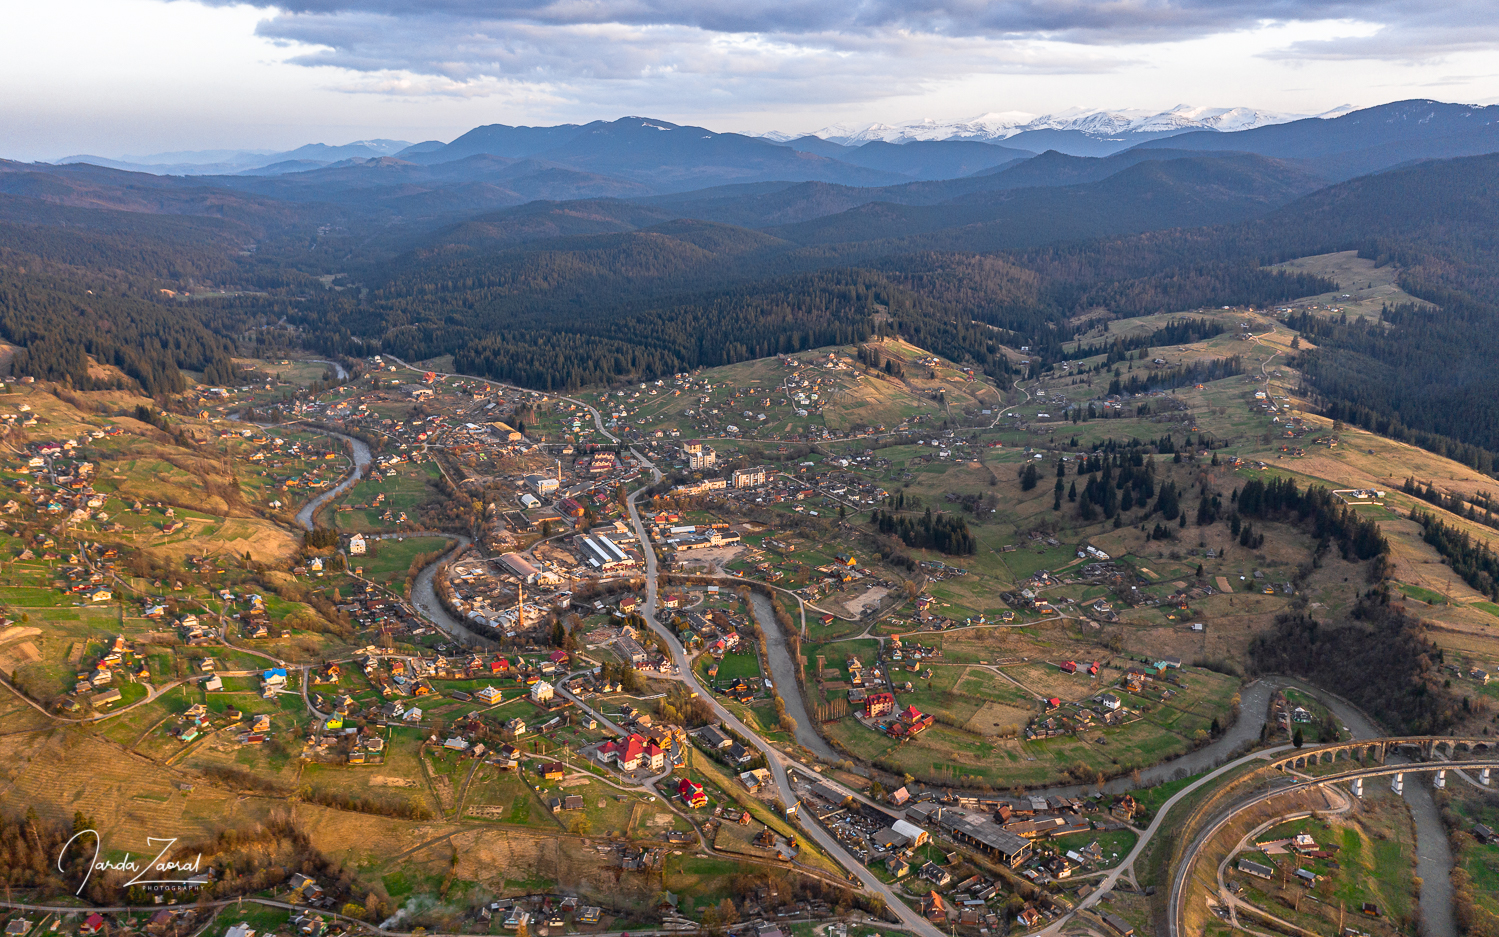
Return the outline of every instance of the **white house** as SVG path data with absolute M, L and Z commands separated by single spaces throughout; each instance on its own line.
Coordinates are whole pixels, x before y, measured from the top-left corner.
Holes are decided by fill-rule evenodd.
M 553 685 L 546 681 L 539 681 L 531 687 L 530 693 L 530 697 L 533 702 L 540 703 L 547 702 L 553 699 L 554 695 L 554 689 Z
M 362 534 L 356 533 L 349 540 L 348 549 L 349 555 L 365 555 L 367 547 Z

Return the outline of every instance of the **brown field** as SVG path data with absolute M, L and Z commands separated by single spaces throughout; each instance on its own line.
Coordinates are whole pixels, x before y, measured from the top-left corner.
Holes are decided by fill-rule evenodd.
M 1094 679 L 1083 673 L 1071 674 L 1063 673 L 1055 664 L 1033 663 L 1028 665 L 1002 667 L 1001 669 L 1027 688 L 1043 697 L 1059 697 L 1065 700 L 1076 700 L 1085 698 L 1101 691 L 1108 683 L 1108 671 L 1101 672 L 1100 679 Z
M 1013 728 L 1017 729 L 1022 728 L 1034 713 L 1029 711 L 992 702 L 985 702 L 962 727 L 967 731 L 980 735 L 991 736 L 999 734 L 1002 730 Z
M 1347 312 L 1350 319 L 1360 315 L 1377 318 L 1382 305 L 1404 303 L 1427 304 L 1400 289 L 1395 280 L 1398 268 L 1393 265 L 1376 266 L 1374 261 L 1359 258 L 1356 251 L 1345 251 L 1296 259 L 1275 266 L 1287 269 L 1316 274 L 1333 280 L 1340 285 L 1337 291 L 1297 301 L 1333 305 Z

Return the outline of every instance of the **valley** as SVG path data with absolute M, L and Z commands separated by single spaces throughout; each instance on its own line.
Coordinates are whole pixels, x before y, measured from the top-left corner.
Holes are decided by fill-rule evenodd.
M 1403 101 L 1346 116 L 1163 136 L 1097 155 L 1032 152 L 996 142 L 767 140 L 636 118 L 551 128 L 481 127 L 457 139 L 337 161 L 314 149 L 231 175 L 158 175 L 86 161 L 0 167 L 0 825 L 7 931 L 166 936 L 731 933 L 737 937 L 1146 933 L 1479 934 L 1492 925 L 1494 675 L 1499 667 L 1498 424 L 1491 413 L 1495 156 L 1464 120 L 1488 110 Z M 132 883 L 123 863 L 163 837 L 192 878 Z M 104 867 L 67 842 L 91 830 Z
M 1119 812 L 1088 813 L 1193 765 L 1190 752 L 1228 752 L 1215 738 L 1266 717 L 1267 695 L 1248 680 L 1255 638 L 1298 609 L 1340 620 L 1368 599 L 1368 563 L 1322 550 L 1299 524 L 1269 517 L 1232 534 L 1241 492 L 1273 480 L 1333 491 L 1386 537 L 1388 593 L 1450 663 L 1471 729 L 1492 720 L 1485 686 L 1467 675 L 1494 668 L 1494 605 L 1446 567 L 1409 516 L 1429 508 L 1484 542 L 1499 532 L 1404 491 L 1406 477 L 1472 501 L 1486 489 L 1474 469 L 1309 413 L 1291 358 L 1298 314 L 1342 314 L 1323 294 L 1269 309 L 1191 310 L 1080 335 L 1077 355 L 1002 390 L 992 379 L 897 338 L 813 349 L 569 400 L 378 361 L 349 362 L 347 381 L 288 360 L 238 362 L 269 379 L 231 392 L 162 429 L 102 415 L 130 398 L 15 384 L 5 404 L 58 436 L 103 432 L 72 457 L 89 462 L 101 504 L 72 523 L 64 549 L 120 591 L 99 609 L 56 600 L 46 555 L 15 560 L 0 592 L 15 617 L 7 682 L 65 718 L 13 709 L 8 789 L 38 806 L 70 804 L 88 817 L 129 802 L 106 835 L 129 842 L 164 824 L 211 834 L 225 797 L 264 822 L 286 815 L 374 889 L 363 901 L 396 904 L 430 886 L 391 885 L 456 849 L 464 856 L 434 913 L 514 886 L 483 871 L 501 829 L 511 865 L 628 918 L 649 914 L 651 872 L 711 905 L 671 838 L 758 856 L 710 829 L 735 810 L 793 836 L 768 790 L 746 789 L 696 731 L 671 688 L 679 667 L 620 598 L 644 590 L 705 688 L 774 754 L 875 799 L 895 789 L 1012 803 L 1036 788 L 1077 803 L 1084 830 L 1107 830 Z M 341 534 L 301 545 L 292 576 L 264 568 L 286 561 L 223 541 L 235 510 L 188 493 L 226 490 L 213 473 L 232 473 L 245 521 L 287 528 L 300 495 L 284 479 L 330 488 L 352 465 L 328 430 L 370 441 L 372 471 L 317 512 Z M 208 524 L 186 541 L 144 542 L 113 502 L 179 463 L 182 521 Z M 599 756 L 615 734 L 664 741 L 666 779 L 679 771 L 708 785 L 714 817 L 696 813 L 655 777 L 615 779 Z M 104 653 L 111 642 L 126 649 L 119 702 L 87 701 L 77 722 L 61 670 Z M 873 513 L 917 519 L 929 508 L 962 519 L 971 547 L 948 552 L 885 533 Z M 1075 484 L 1132 466 L 1128 453 L 1143 452 L 1152 493 L 1082 514 Z M 574 525 L 568 502 L 583 504 L 580 529 L 607 530 L 627 560 L 607 570 L 568 571 L 589 549 L 547 534 Z M 484 552 L 529 560 L 528 576 L 438 533 L 469 510 L 443 490 L 481 492 Z M 620 456 L 600 476 L 588 454 L 542 503 L 516 503 L 554 469 L 540 453 L 590 450 Z M 419 566 L 436 562 L 451 635 L 403 599 Z M 598 845 L 643 852 L 647 879 L 597 879 Z M 123 756 L 134 766 L 68 794 L 68 764 Z M 550 680 L 582 702 L 525 742 L 548 708 L 526 690 Z M 644 708 L 610 692 L 618 670 L 667 694 Z M 1195 342 L 1145 345 L 1118 360 L 1118 340 L 1145 339 L 1190 321 Z M 814 877 L 837 871 L 837 860 L 810 843 L 793 862 Z M 548 808 L 547 763 L 561 757 L 556 795 L 582 799 L 577 815 Z M 1233 375 L 1181 385 L 1178 369 L 1234 360 Z M 1106 392 L 1138 372 L 1178 385 L 1126 394 Z M 1293 266 L 1346 277 L 1351 262 L 1329 255 Z M 189 609 L 219 625 L 183 643 L 182 624 Z M 637 540 L 614 489 L 623 487 L 648 534 Z M 267 663 L 285 662 L 286 688 L 266 695 Z M 273 404 L 287 423 L 265 428 L 245 420 Z M 553 620 L 567 640 L 548 658 L 542 632 Z M 724 532 L 725 546 L 689 544 L 694 529 Z M 1257 743 L 1286 745 L 1291 731 L 1271 722 Z M 785 629 L 790 640 L 753 649 L 755 632 Z M 719 473 L 750 476 L 746 487 L 703 487 Z M 793 693 L 811 727 L 777 715 Z M 530 581 L 525 619 L 504 604 Z M 501 688 L 486 708 L 461 701 L 485 687 Z M 1066 902 L 1076 887 L 1057 879 L 1043 890 Z M 643 576 L 645 554 L 665 559 L 657 577 Z M 646 660 L 620 652 L 633 631 Z M 352 749 L 334 727 L 353 717 Z M 351 840 L 342 817 L 362 817 Z M 721 653 L 724 634 L 744 645 Z

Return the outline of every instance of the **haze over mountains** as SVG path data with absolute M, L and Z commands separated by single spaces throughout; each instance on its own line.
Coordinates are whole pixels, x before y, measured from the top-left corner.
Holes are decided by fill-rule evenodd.
M 284 153 L 270 150 L 225 150 L 168 152 L 151 155 L 113 158 L 83 154 L 73 155 L 54 161 L 58 164 L 82 163 L 156 174 L 191 175 L 214 175 L 256 170 L 280 165 L 293 164 L 302 169 L 316 168 L 338 160 L 357 158 L 373 158 L 393 154 L 411 145 L 407 141 L 376 139 L 353 142 L 343 145 L 309 144 Z
M 1054 149 L 1074 155 L 1105 155 L 1145 141 L 1197 130 L 1231 132 L 1292 121 L 1308 116 L 1330 118 L 1354 110 L 1346 105 L 1317 115 L 1294 115 L 1244 107 L 1218 108 L 1182 105 L 1161 113 L 1077 108 L 1049 116 L 1007 111 L 956 121 L 917 120 L 897 124 L 831 125 L 807 135 L 775 131 L 757 135 L 771 142 L 811 144 L 816 140 L 835 145 L 840 153 L 871 142 L 896 143 L 960 141 L 994 143 L 1018 137 L 1011 145 L 1022 150 Z M 431 153 L 442 152 L 445 160 L 480 153 L 531 156 L 563 143 L 585 128 L 570 124 L 551 127 L 481 127 L 450 142 L 428 141 L 414 145 L 405 141 L 376 139 L 335 146 L 313 143 L 290 151 L 256 150 L 185 151 L 115 158 L 81 154 L 53 161 L 59 164 L 79 162 L 163 174 L 208 175 L 245 171 L 280 172 L 314 168 L 344 159 L 394 156 L 420 162 Z
M 20 287 L 56 297 L 46 312 L 0 318 L 0 339 L 32 348 L 28 367 L 88 386 L 87 358 L 115 360 L 143 387 L 174 386 L 177 368 L 199 368 L 218 336 L 286 329 L 323 354 L 390 352 L 410 361 L 453 354 L 457 369 L 550 389 L 631 380 L 855 339 L 886 327 L 1007 381 L 1016 375 L 996 342 L 1029 346 L 1043 363 L 1100 310 L 1116 318 L 1226 304 L 1268 305 L 1336 287 L 1266 265 L 1309 254 L 1355 249 L 1374 259 L 1399 258 L 1404 290 L 1441 307 L 1446 318 L 1399 312 L 1415 329 L 1390 342 L 1363 321 L 1319 342 L 1318 387 L 1364 424 L 1430 425 L 1454 445 L 1499 448 L 1499 424 L 1458 400 L 1468 386 L 1449 379 L 1489 367 L 1499 314 L 1492 213 L 1499 186 L 1499 109 L 1412 99 L 1330 117 L 1266 124 L 1255 114 L 1177 114 L 1184 132 L 1150 138 L 1102 156 L 1016 147 L 1027 133 L 1159 134 L 1156 124 L 1035 127 L 998 139 L 870 139 L 853 146 L 813 136 L 782 142 L 639 117 L 555 127 L 483 126 L 445 142 L 362 141 L 363 154 L 318 146 L 257 157 L 272 163 L 210 175 L 164 175 L 77 162 L 60 165 L 0 161 L 0 269 Z M 1208 119 L 1259 124 L 1240 130 L 1202 129 Z M 105 328 L 78 331 L 77 315 L 94 314 Z M 1405 384 L 1384 379 L 1403 367 L 1421 378 Z M 190 304 L 162 299 L 162 289 L 195 296 Z
M 15 239 L 33 241 L 57 226 L 120 233 L 149 228 L 171 242 L 170 250 L 201 255 L 205 241 L 264 257 L 291 257 L 344 244 L 341 268 L 377 273 L 380 264 L 437 252 L 480 255 L 573 238 L 623 235 L 685 220 L 754 231 L 753 244 L 773 244 L 778 269 L 808 270 L 834 263 L 860 263 L 912 251 L 1007 251 L 1096 238 L 1250 221 L 1338 181 L 1423 160 L 1499 152 L 1499 110 L 1419 100 L 1235 131 L 1190 129 L 1208 119 L 1259 120 L 1240 114 L 1179 114 L 1186 132 L 1147 140 L 1106 156 L 1078 156 L 1051 149 L 1036 154 L 1010 145 L 969 139 L 870 141 L 850 146 L 811 136 L 784 143 L 638 117 L 554 127 L 481 126 L 447 143 L 370 140 L 339 147 L 316 145 L 258 157 L 270 165 L 211 175 L 152 174 L 82 161 L 53 165 L 0 162 L 0 223 L 13 222 Z M 220 273 L 220 283 L 250 282 L 241 274 Z M 1157 133 L 1147 121 L 1127 132 Z
M 137 175 L 130 185 L 159 193 L 201 186 L 308 206 L 339 223 L 345 215 L 422 225 L 439 224 L 540 200 L 648 199 L 699 193 L 652 210 L 752 226 L 794 224 L 876 202 L 930 207 L 978 193 L 1096 183 L 1139 162 L 1252 154 L 1275 162 L 1258 164 L 1256 171 L 1298 181 L 1249 192 L 1250 176 L 1219 178 L 1211 201 L 1239 205 L 1224 220 L 1257 203 L 1268 210 L 1296 191 L 1421 159 L 1470 155 L 1499 150 L 1499 109 L 1418 100 L 1281 123 L 1278 116 L 1246 111 L 1185 109 L 1141 117 L 1105 113 L 961 127 L 911 129 L 892 135 L 897 140 L 806 136 L 782 142 L 640 117 L 549 127 L 480 126 L 447 143 L 370 140 L 335 147 L 315 144 L 280 153 L 214 155 L 214 173 Z M 32 191 L 13 174 L 51 177 L 50 186 L 113 179 L 107 172 L 141 171 L 141 164 L 79 156 L 57 165 L 9 165 L 8 191 Z M 991 199 L 962 206 L 962 217 L 1000 203 Z M 1160 217 L 1185 223 L 1174 208 Z M 67 203 L 69 196 L 58 191 L 47 197 Z M 194 153 L 163 154 L 187 161 Z M 1021 147 L 1027 141 L 1060 145 Z M 1144 181 L 1143 170 L 1125 178 Z

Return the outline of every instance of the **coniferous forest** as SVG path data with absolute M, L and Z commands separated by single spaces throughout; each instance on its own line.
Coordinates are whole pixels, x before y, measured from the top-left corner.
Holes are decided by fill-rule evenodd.
M 17 368 L 82 387 L 134 385 L 153 395 L 182 387 L 181 369 L 227 381 L 233 348 L 302 348 L 326 355 L 392 354 L 412 361 L 451 353 L 458 370 L 550 390 L 651 379 L 683 370 L 895 334 L 1009 384 L 1026 376 L 1006 361 L 1000 346 L 1029 347 L 1032 369 L 1098 352 L 1117 362 L 1160 345 L 1206 339 L 1218 327 L 1186 314 L 1147 334 L 1065 347 L 1100 309 L 1114 319 L 1212 306 L 1267 306 L 1337 288 L 1329 280 L 1268 266 L 1291 258 L 1343 249 L 1399 267 L 1398 285 L 1424 302 L 1386 308 L 1378 320 L 1303 316 L 1290 323 L 1309 340 L 1295 362 L 1323 413 L 1492 471 L 1499 446 L 1499 382 L 1489 365 L 1499 354 L 1499 238 L 1499 155 L 1428 161 L 1315 189 L 1302 180 L 1285 190 L 1286 203 L 1228 223 L 1173 227 L 1170 212 L 1137 217 L 1147 230 L 1121 233 L 1100 222 L 1084 236 L 1031 246 L 995 247 L 976 235 L 968 244 L 931 211 L 900 238 L 860 225 L 747 227 L 686 218 L 616 199 L 587 203 L 598 218 L 650 215 L 637 230 L 567 234 L 565 203 L 537 203 L 557 234 L 495 238 L 498 222 L 389 228 L 382 213 L 342 195 L 336 205 L 248 193 L 244 182 L 214 191 L 211 217 L 201 183 L 154 182 L 154 211 L 125 210 L 127 183 L 99 168 L 36 180 L 33 168 L 4 164 L 5 179 L 29 179 L 0 193 L 0 338 L 22 347 Z M 1129 394 L 1240 374 L 1243 362 L 1227 359 L 1121 376 L 1110 391 Z M 1109 198 L 1198 197 L 1206 176 L 1183 171 L 1114 176 Z M 964 217 L 1014 202 L 985 196 L 958 214 Z

